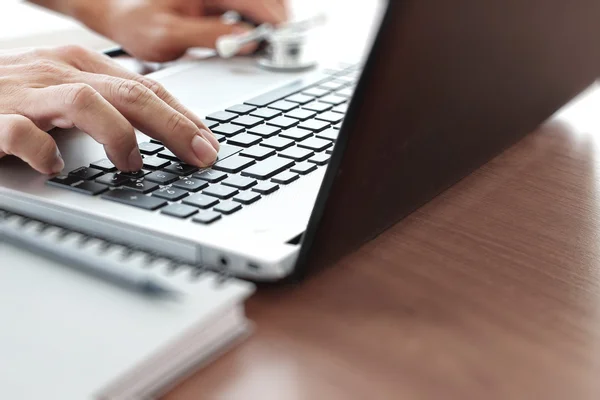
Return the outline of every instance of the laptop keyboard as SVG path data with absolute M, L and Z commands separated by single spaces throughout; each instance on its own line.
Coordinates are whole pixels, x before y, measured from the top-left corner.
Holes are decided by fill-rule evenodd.
M 221 145 L 217 161 L 211 168 L 202 170 L 182 162 L 159 141 L 153 140 L 139 144 L 144 164 L 143 170 L 129 173 L 119 172 L 108 159 L 103 159 L 48 180 L 47 184 L 150 211 L 160 210 L 161 214 L 180 219 L 190 219 L 199 224 L 212 224 L 226 216 L 231 215 L 311 173 L 327 165 L 360 72 L 355 67 L 351 67 L 314 83 L 296 82 L 245 102 L 207 116 L 203 121 L 215 134 Z

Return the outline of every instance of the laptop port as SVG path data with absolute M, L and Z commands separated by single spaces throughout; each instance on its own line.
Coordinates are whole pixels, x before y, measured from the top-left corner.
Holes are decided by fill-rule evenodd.
M 248 263 L 248 268 L 252 270 L 256 270 L 255 271 L 260 269 L 260 266 L 258 264 L 252 263 Z

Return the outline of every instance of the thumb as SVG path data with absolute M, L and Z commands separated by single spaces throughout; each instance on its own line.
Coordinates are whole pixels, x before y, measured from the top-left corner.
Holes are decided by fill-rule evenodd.
M 178 25 L 178 42 L 187 48 L 200 47 L 215 49 L 218 38 L 225 35 L 240 35 L 248 32 L 254 28 L 250 25 L 244 24 L 226 24 L 220 18 L 212 17 L 203 17 L 201 18 L 184 18 Z M 240 53 L 245 54 L 251 53 L 257 48 L 257 44 L 250 44 L 241 49 Z

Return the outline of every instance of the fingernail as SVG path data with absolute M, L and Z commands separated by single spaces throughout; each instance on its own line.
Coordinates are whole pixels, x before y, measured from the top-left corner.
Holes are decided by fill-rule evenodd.
M 201 135 L 211 144 L 214 149 L 218 152 L 220 148 L 220 145 L 217 139 L 212 132 L 204 129 L 200 130 Z
M 217 152 L 211 144 L 205 139 L 200 135 L 195 135 L 191 143 L 192 148 L 196 156 L 200 162 L 202 166 L 208 166 L 213 164 L 216 160 L 217 156 Z
M 137 171 L 141 170 L 143 165 L 143 161 L 138 147 L 136 146 L 131 152 L 128 158 L 128 165 L 130 170 L 133 171 Z
M 54 174 L 59 173 L 64 169 L 65 165 L 64 161 L 61 154 L 59 150 L 57 148 L 56 154 L 55 161 L 52 168 L 52 171 Z

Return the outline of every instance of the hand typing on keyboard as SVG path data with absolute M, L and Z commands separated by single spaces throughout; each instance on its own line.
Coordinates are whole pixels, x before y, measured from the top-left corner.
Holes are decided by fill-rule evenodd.
M 51 174 L 60 172 L 65 166 L 54 140 L 46 131 L 56 127 L 65 128 L 78 127 L 104 146 L 107 156 L 117 168 L 123 171 L 139 171 L 144 164 L 137 144 L 134 127 L 160 141 L 181 160 L 198 167 L 209 166 L 216 161 L 219 144 L 216 138 L 200 119 L 182 105 L 159 84 L 149 79 L 128 71 L 103 55 L 78 47 L 70 46 L 52 49 L 44 49 L 7 53 L 0 56 L 0 157 L 8 154 L 17 156 L 42 173 Z
M 68 190 L 90 196 L 100 196 L 104 199 L 179 219 L 191 219 L 195 223 L 206 225 L 215 223 L 225 216 L 230 216 L 278 192 L 279 188 L 295 184 L 314 172 L 326 168 L 329 161 L 360 72 L 354 66 L 339 71 L 296 81 L 253 98 L 207 115 L 204 124 L 211 129 L 221 144 L 217 161 L 211 168 L 201 169 L 183 162 L 161 142 L 155 139 L 138 144 L 143 155 L 143 170 L 132 172 L 117 172 L 115 165 L 106 159 L 98 160 L 48 180 L 46 184 L 61 190 Z
M 89 27 L 121 44 L 129 53 L 138 58 L 150 61 L 168 61 L 178 58 L 189 48 L 194 47 L 215 48 L 217 38 L 224 35 L 243 33 L 253 27 L 246 24 L 228 24 L 217 17 L 227 11 L 235 11 L 256 23 L 266 23 L 277 24 L 285 21 L 287 14 L 284 0 L 120 0 L 116 1 L 72 0 L 31 0 L 34 2 L 54 9 L 77 18 Z M 249 45 L 240 51 L 246 53 L 254 51 L 255 45 Z

